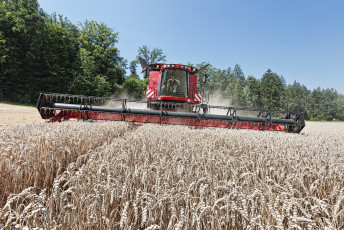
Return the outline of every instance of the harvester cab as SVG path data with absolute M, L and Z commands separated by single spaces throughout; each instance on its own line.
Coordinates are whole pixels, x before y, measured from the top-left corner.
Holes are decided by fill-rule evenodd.
M 148 65 L 144 60 L 140 58 L 140 62 L 143 70 L 144 77 L 149 79 L 146 92 L 146 96 L 148 103 L 148 108 L 159 110 L 175 110 L 177 109 L 190 112 L 194 110 L 192 105 L 197 105 L 202 103 L 202 94 L 198 86 L 198 74 L 206 68 L 199 70 L 197 68 L 186 65 L 178 64 L 171 64 L 157 63 Z M 158 103 L 160 102 L 168 102 L 175 103 L 171 108 L 161 105 L 169 105 L 164 103 Z
M 68 120 L 100 120 L 123 121 L 132 122 L 138 125 L 148 123 L 182 125 L 198 128 L 215 127 L 237 129 L 247 129 L 277 131 L 295 133 L 299 133 L 305 126 L 304 117 L 302 113 L 294 111 L 276 111 L 265 109 L 258 109 L 208 105 L 198 86 L 198 75 L 208 67 L 206 66 L 200 69 L 191 66 L 180 64 L 167 64 L 163 63 L 147 64 L 144 60 L 140 59 L 143 71 L 144 77 L 149 78 L 149 82 L 147 86 L 146 95 L 147 101 L 137 100 L 102 97 L 75 95 L 52 93 L 41 93 L 37 104 L 37 108 L 43 119 L 49 119 L 50 122 Z M 203 75 L 203 81 L 206 81 L 207 76 Z M 138 105 L 144 105 L 143 108 L 138 108 Z

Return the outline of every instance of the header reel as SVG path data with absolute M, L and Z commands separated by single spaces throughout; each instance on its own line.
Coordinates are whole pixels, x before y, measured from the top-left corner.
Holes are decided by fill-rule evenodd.
M 147 123 L 185 125 L 197 128 L 216 127 L 238 129 L 248 129 L 278 131 L 282 131 L 292 133 L 299 133 L 305 126 L 304 118 L 302 113 L 292 111 L 287 113 L 279 111 L 219 106 L 213 106 L 202 104 L 194 104 L 167 102 L 153 102 L 113 98 L 107 97 L 98 97 L 50 93 L 41 93 L 37 104 L 37 108 L 43 119 L 48 119 L 52 122 L 66 120 L 101 120 L 124 121 L 132 122 L 141 125 Z M 133 108 L 136 103 L 147 106 L 148 102 L 157 104 L 157 110 L 141 109 Z M 184 107 L 186 112 L 182 112 L 175 110 L 169 110 L 166 108 L 172 108 L 177 106 Z M 107 106 L 104 104 L 114 104 L 114 106 Z M 218 111 L 218 113 L 209 113 L 210 111 Z M 277 115 L 284 115 L 280 118 L 276 118 Z M 205 108 L 209 112 L 204 113 Z

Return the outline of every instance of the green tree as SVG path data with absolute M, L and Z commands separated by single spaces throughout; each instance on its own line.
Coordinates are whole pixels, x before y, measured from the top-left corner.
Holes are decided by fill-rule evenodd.
M 344 121 L 344 95 L 339 95 L 336 101 L 337 106 L 336 104 L 336 106 L 338 110 L 337 115 L 337 119 L 340 120 Z
M 282 99 L 282 102 L 284 109 L 288 111 L 293 110 L 303 112 L 305 113 L 307 111 L 307 107 L 308 99 L 310 93 L 305 86 L 295 81 L 292 85 L 288 85 L 285 89 Z
M 310 108 L 309 115 L 311 120 L 324 120 L 324 116 L 322 107 L 323 103 L 323 93 L 320 87 L 318 87 L 312 91 L 310 99 Z
M 83 24 L 80 24 L 80 28 L 81 27 L 79 40 L 80 44 L 80 48 L 87 50 L 94 59 L 95 65 L 95 74 L 105 77 L 107 82 L 109 82 L 113 90 L 117 83 L 123 83 L 124 79 L 126 64 L 126 60 L 119 56 L 119 49 L 115 46 L 118 41 L 118 33 L 113 31 L 115 30 L 108 27 L 103 23 L 98 23 L 94 21 L 90 21 L 86 20 Z
M 234 80 L 241 79 L 245 79 L 245 76 L 239 64 L 236 64 L 233 70 L 233 72 Z
M 127 78 L 123 84 L 123 90 L 129 95 L 137 99 L 140 99 L 144 97 L 146 88 L 147 86 L 147 82 L 144 81 L 135 76 L 132 76 Z
M 209 86 L 211 90 L 212 94 L 216 94 L 220 96 L 226 96 L 226 89 L 229 82 L 229 76 L 231 75 L 231 71 L 230 66 L 228 69 L 220 70 L 222 69 L 217 69 L 211 66 L 209 66 L 207 72 L 206 72 L 210 77 L 211 75 Z
M 60 15 L 53 14 L 45 19 L 45 32 L 42 42 L 42 47 L 44 47 L 42 54 L 44 63 L 42 63 L 40 71 L 44 77 L 41 81 L 41 90 L 45 91 L 65 93 L 70 83 L 73 79 L 74 74 L 78 69 L 78 65 L 79 41 L 78 43 L 79 32 L 78 28 L 65 18 Z
M 0 78 L 1 83 L 0 96 L 9 100 L 32 103 L 36 101 L 39 93 L 43 91 L 56 92 L 66 92 L 69 84 L 73 77 L 79 47 L 78 36 L 78 28 L 61 16 L 57 17 L 54 13 L 52 16 L 47 16 L 39 6 L 37 0 L 21 0 L 15 1 L 0 1 L 0 43 L 4 44 L 0 46 L 0 63 L 2 72 Z
M 149 49 L 148 46 L 144 45 L 143 46 L 138 48 L 137 63 L 139 63 L 139 57 L 140 57 L 146 61 L 149 64 L 161 62 L 166 62 L 166 55 L 164 55 L 162 49 L 155 48 L 152 50 Z
M 227 94 L 228 94 L 233 105 L 239 106 L 243 106 L 245 105 L 245 101 L 244 88 L 246 83 L 244 74 L 241 68 L 238 64 L 236 64 L 232 72 L 232 77 L 230 77 L 229 82 L 226 89 Z
M 246 85 L 243 90 L 243 92 L 245 99 L 245 103 L 248 107 L 255 108 L 259 108 L 263 105 L 261 104 L 260 87 L 260 81 L 253 76 L 248 76 L 246 81 Z
M 44 19 L 45 15 L 36 0 L 24 0 L 10 1 L 0 0 L 0 63 L 2 73 L 0 77 L 1 83 L 0 89 L 2 97 L 7 100 L 13 100 L 23 102 L 32 102 L 33 98 L 37 99 L 37 89 L 39 86 L 39 78 L 41 77 L 40 68 L 39 68 L 42 63 L 42 58 L 41 54 L 42 50 L 41 44 L 44 33 Z
M 137 60 L 133 60 L 135 61 L 131 61 L 129 65 L 130 75 L 138 76 L 137 75 Z
M 332 89 L 326 89 L 324 90 L 323 91 L 323 102 L 322 106 L 324 117 L 324 119 L 330 121 L 336 119 L 337 115 L 338 109 L 336 102 L 338 97 L 338 93 L 336 90 Z
M 90 52 L 83 48 L 80 48 L 78 56 L 78 62 L 80 69 L 75 75 L 74 79 L 71 83 L 69 88 L 69 92 L 73 94 L 77 94 L 95 96 L 109 96 L 111 91 L 110 83 L 107 81 L 105 76 L 97 74 L 97 65 L 95 59 Z
M 319 86 L 318 88 L 313 90 L 311 94 L 310 101 L 310 106 L 309 113 L 308 113 L 311 120 L 326 120 L 330 121 L 336 119 L 344 120 L 343 119 L 343 110 L 344 106 L 343 101 L 343 95 L 338 94 L 337 90 L 331 89 L 321 89 Z
M 281 109 L 282 108 L 281 103 L 281 98 L 284 92 L 285 85 L 284 84 L 284 79 L 275 73 L 273 73 L 269 68 L 262 78 L 261 81 L 260 93 L 263 107 L 270 109 L 277 110 Z

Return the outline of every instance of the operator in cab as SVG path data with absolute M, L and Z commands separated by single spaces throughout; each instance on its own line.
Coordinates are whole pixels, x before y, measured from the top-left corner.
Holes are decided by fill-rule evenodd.
M 180 81 L 176 79 L 175 78 L 174 74 L 172 74 L 170 79 L 167 82 L 167 92 L 170 94 L 180 93 Z

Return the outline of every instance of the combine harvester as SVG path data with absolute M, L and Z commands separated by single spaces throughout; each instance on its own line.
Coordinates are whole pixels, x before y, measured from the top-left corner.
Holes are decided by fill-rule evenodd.
M 41 93 L 37 105 L 37 107 L 43 119 L 48 119 L 52 122 L 56 121 L 71 120 L 100 120 L 123 121 L 133 122 L 138 125 L 146 123 L 184 125 L 197 128 L 212 127 L 217 127 L 237 129 L 249 129 L 262 130 L 281 131 L 293 133 L 299 133 L 305 126 L 304 118 L 302 113 L 293 111 L 285 112 L 262 109 L 239 108 L 235 107 L 217 106 L 211 106 L 199 90 L 198 83 L 198 76 L 206 67 L 199 69 L 190 66 L 179 64 L 165 64 L 161 63 L 148 65 L 145 61 L 141 59 L 141 64 L 143 69 L 144 77 L 149 77 L 149 81 L 146 93 L 147 101 L 124 99 L 51 93 Z M 137 107 L 140 103 L 144 108 L 139 110 Z M 207 77 L 204 73 L 203 82 L 205 82 Z

